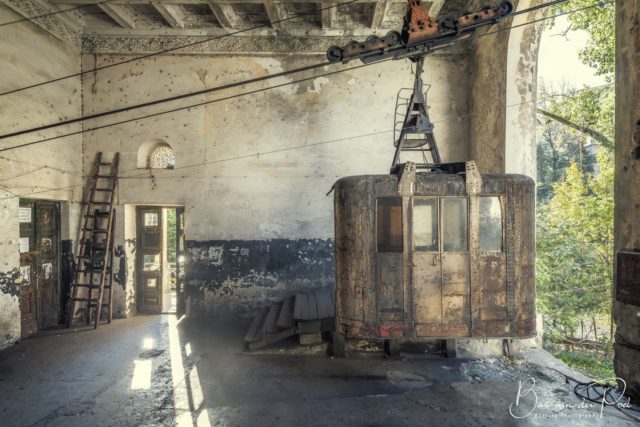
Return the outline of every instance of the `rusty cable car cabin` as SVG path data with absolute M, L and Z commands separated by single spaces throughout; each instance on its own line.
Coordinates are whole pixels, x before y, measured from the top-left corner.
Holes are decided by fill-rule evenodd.
M 534 336 L 536 331 L 534 270 L 535 266 L 535 185 L 532 179 L 519 175 L 478 175 L 477 185 L 470 185 L 470 174 L 415 173 L 415 168 L 413 174 L 353 176 L 340 179 L 335 185 L 336 289 L 336 326 L 339 334 L 350 338 L 381 339 L 452 339 L 468 337 L 491 338 L 524 338 Z

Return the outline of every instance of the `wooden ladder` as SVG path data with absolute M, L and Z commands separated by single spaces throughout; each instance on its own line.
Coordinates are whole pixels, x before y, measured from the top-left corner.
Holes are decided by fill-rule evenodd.
M 102 157 L 102 153 L 98 151 L 94 165 L 93 184 L 87 202 L 81 230 L 81 237 L 78 248 L 77 264 L 67 309 L 67 327 L 72 326 L 78 303 L 84 308 L 87 324 L 91 323 L 92 308 L 94 311 L 94 330 L 98 325 L 103 307 L 107 308 L 108 312 L 106 318 L 107 323 L 111 323 L 112 317 L 113 274 L 112 268 L 114 256 L 114 246 L 113 242 L 115 225 L 115 215 L 114 202 L 118 173 L 119 153 L 115 153 L 111 162 L 105 162 Z M 79 292 L 82 288 L 85 292 Z

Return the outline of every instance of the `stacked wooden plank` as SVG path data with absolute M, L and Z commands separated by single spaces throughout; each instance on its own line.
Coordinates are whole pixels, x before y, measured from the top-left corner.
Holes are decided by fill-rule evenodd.
M 299 333 L 301 344 L 309 344 L 319 341 L 321 332 L 328 332 L 333 326 L 333 319 L 335 315 L 335 301 L 333 291 L 326 291 L 300 293 L 264 308 L 257 312 L 245 337 L 245 349 L 250 351 L 259 349 Z

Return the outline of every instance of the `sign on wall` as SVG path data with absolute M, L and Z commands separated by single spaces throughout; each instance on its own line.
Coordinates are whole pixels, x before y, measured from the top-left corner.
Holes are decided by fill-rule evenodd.
M 29 237 L 21 237 L 19 240 L 19 252 L 21 253 L 25 253 L 30 251 L 30 241 Z
M 32 209 L 29 207 L 20 207 L 19 209 L 19 213 L 18 217 L 19 219 L 19 223 L 29 223 L 31 222 L 32 214 Z

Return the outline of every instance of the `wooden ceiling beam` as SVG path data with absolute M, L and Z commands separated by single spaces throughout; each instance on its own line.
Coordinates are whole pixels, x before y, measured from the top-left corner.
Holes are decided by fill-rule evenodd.
M 98 7 L 119 25 L 124 28 L 129 29 L 135 29 L 135 18 L 134 14 L 128 11 L 120 5 L 105 3 L 97 4 Z
M 160 13 L 165 21 L 173 28 L 178 28 L 182 29 L 185 28 L 184 13 L 179 5 L 173 4 L 166 4 L 159 1 L 152 1 L 151 3 L 156 10 Z
M 273 0 L 264 0 L 264 6 L 269 20 L 272 28 L 280 28 L 280 24 L 279 21 L 282 20 L 282 15 L 280 12 L 279 8 L 275 5 Z
M 333 7 L 329 8 L 331 6 L 336 3 L 321 3 L 320 5 L 323 10 L 321 10 L 321 22 L 323 30 L 327 30 L 332 29 L 335 24 L 336 20 L 337 12 L 337 7 Z
M 223 28 L 228 29 L 234 30 L 239 28 L 237 24 L 240 19 L 231 5 L 226 3 L 220 3 L 216 1 L 208 1 L 207 3 L 209 7 L 216 19 Z
M 382 28 L 382 24 L 386 15 L 387 15 L 390 7 L 392 3 L 392 0 L 381 0 L 376 3 L 370 26 L 373 29 L 378 29 Z

